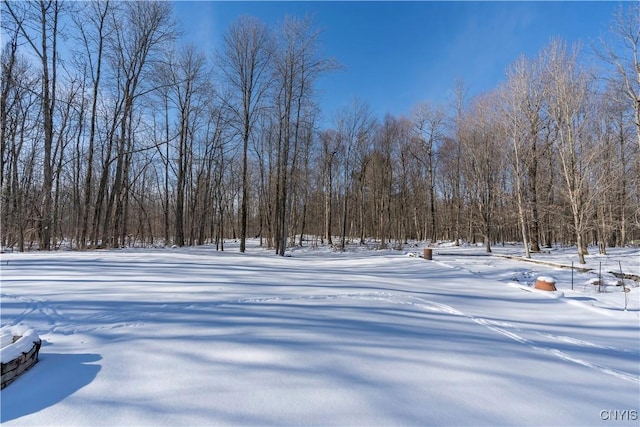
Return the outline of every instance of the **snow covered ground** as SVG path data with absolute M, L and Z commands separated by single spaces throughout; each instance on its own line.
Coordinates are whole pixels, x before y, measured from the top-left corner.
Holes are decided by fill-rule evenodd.
M 224 253 L 209 247 L 44 253 L 4 253 L 1 259 L 1 326 L 33 328 L 43 341 L 38 364 L 1 392 L 1 421 L 3 425 L 138 425 L 143 426 L 190 425 L 638 425 L 640 394 L 640 292 L 636 282 L 625 281 L 631 291 L 625 294 L 609 270 L 640 274 L 640 252 L 636 249 L 611 249 L 608 256 L 591 255 L 586 258 L 591 272 L 575 272 L 571 291 L 572 270 L 499 257 L 523 253 L 519 247 L 496 247 L 493 255 L 486 255 L 481 247 L 435 247 L 432 262 L 410 255 L 422 253 L 422 248 L 333 252 L 329 248 L 292 250 L 289 257 L 278 257 L 252 243 L 245 255 L 229 245 Z M 566 264 L 576 259 L 573 250 L 557 249 L 533 256 L 537 260 Z M 558 292 L 534 291 L 531 286 L 539 275 L 555 277 Z M 602 264 L 604 286 L 593 285 Z

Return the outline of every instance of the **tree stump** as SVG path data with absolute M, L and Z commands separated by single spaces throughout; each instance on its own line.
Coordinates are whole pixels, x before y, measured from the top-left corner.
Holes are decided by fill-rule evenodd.
M 545 276 L 541 276 L 536 279 L 535 288 L 536 289 L 547 291 L 555 291 L 557 290 L 555 284 L 555 279 Z

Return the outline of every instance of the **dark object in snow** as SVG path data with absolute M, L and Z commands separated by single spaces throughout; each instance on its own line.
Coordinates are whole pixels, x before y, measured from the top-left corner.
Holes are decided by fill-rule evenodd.
M 33 366 L 38 360 L 38 356 L 41 345 L 41 340 L 33 341 L 33 345 L 29 351 L 21 353 L 21 355 L 6 363 L 1 363 L 1 384 L 0 389 L 3 389 L 18 378 L 21 375 Z M 21 337 L 14 337 L 14 343 L 20 339 Z
M 423 258 L 426 260 L 432 260 L 432 249 L 430 248 L 424 248 L 423 253 Z
M 640 283 L 640 275 L 626 273 L 609 271 L 609 273 L 620 279 L 624 279 L 633 280 Z

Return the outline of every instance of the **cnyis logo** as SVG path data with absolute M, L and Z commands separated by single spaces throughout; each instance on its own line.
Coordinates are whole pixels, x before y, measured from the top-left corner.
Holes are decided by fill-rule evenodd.
M 601 420 L 606 421 L 633 421 L 638 420 L 638 410 L 600 410 L 600 416 Z

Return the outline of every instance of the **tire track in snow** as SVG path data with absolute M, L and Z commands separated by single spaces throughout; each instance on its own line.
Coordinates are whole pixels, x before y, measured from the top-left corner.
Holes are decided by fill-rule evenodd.
M 14 326 L 20 324 L 35 313 L 40 315 L 46 324 L 51 326 L 51 328 L 48 332 L 55 330 L 56 326 L 66 320 L 55 308 L 46 305 L 48 301 L 42 299 L 31 298 L 4 293 L 0 294 L 0 298 L 13 300 L 15 302 L 25 304 L 26 308 L 11 321 L 6 324 L 9 326 Z
M 472 316 L 466 316 L 474 321 L 496 332 L 523 344 L 527 345 L 538 351 L 553 355 L 563 360 L 587 367 L 618 378 L 624 380 L 640 384 L 640 378 L 630 373 L 614 369 L 606 366 L 599 363 L 591 362 L 585 360 L 571 355 L 558 349 L 552 347 L 540 345 L 515 333 L 494 325 L 486 319 L 476 318 Z
M 432 305 L 438 309 L 453 315 L 466 317 L 474 322 L 487 328 L 510 339 L 530 347 L 538 351 L 555 356 L 563 360 L 577 364 L 588 368 L 597 370 L 605 374 L 616 377 L 623 380 L 640 384 L 640 378 L 633 374 L 608 367 L 599 363 L 587 361 L 569 354 L 556 348 L 539 344 L 522 336 L 517 333 L 507 329 L 517 329 L 512 325 L 497 322 L 467 314 L 447 305 L 430 301 L 426 301 L 419 298 L 414 298 L 421 302 L 416 305 L 422 305 L 426 304 L 426 308 L 429 309 L 428 305 Z M 621 351 L 610 347 L 605 347 L 568 337 L 561 337 L 567 342 L 571 341 L 572 343 L 583 346 L 591 346 L 610 350 Z M 543 333 L 535 332 L 541 335 L 546 336 Z M 628 352 L 628 350 L 622 350 L 622 352 Z
M 112 314 L 100 312 L 89 316 L 73 319 L 61 312 L 47 300 L 14 295 L 4 293 L 0 295 L 1 300 L 9 300 L 26 305 L 25 309 L 2 326 L 15 326 L 27 322 L 31 327 L 35 327 L 40 335 L 46 335 L 52 333 L 59 333 L 65 335 L 70 335 L 76 333 L 85 333 L 108 329 L 142 326 L 144 322 L 132 320 L 140 317 L 142 313 L 130 311 Z M 37 324 L 32 324 L 30 319 L 37 316 L 41 317 Z
M 546 338 L 565 343 L 584 347 L 588 347 L 605 350 L 612 351 L 617 351 L 625 353 L 636 353 L 638 352 L 633 350 L 627 349 L 619 349 L 609 346 L 605 346 L 594 343 L 587 341 L 566 336 L 556 335 L 551 334 L 543 332 L 537 332 L 535 333 Z M 640 357 L 640 354 L 637 355 Z
M 5 325 L 8 326 L 13 326 L 28 322 L 30 327 L 35 327 L 40 335 L 44 335 L 55 332 L 60 332 L 67 335 L 75 331 L 67 332 L 65 331 L 69 323 L 69 319 L 61 313 L 45 299 L 24 297 L 3 293 L 0 298 L 12 300 L 26 305 L 25 309 Z M 40 318 L 37 324 L 32 324 L 30 318 L 38 316 Z M 42 326 L 43 324 L 48 326 Z
M 634 374 L 611 368 L 602 364 L 585 360 L 553 347 L 539 344 L 519 334 L 522 329 L 506 322 L 497 322 L 465 313 L 449 305 L 416 297 L 406 297 L 400 294 L 384 292 L 374 292 L 372 293 L 357 293 L 307 296 L 303 297 L 272 297 L 243 299 L 235 302 L 240 303 L 256 303 L 285 302 L 300 300 L 336 300 L 342 298 L 375 301 L 384 301 L 392 304 L 411 305 L 424 310 L 444 313 L 468 319 L 492 331 L 519 343 L 530 347 L 537 351 L 556 357 L 565 361 L 586 367 L 617 378 L 622 380 L 640 384 L 640 378 Z M 591 347 L 626 353 L 632 352 L 629 350 L 621 350 L 606 346 L 602 346 L 582 340 L 564 336 L 557 336 L 536 331 L 527 331 L 562 342 L 569 343 L 583 347 Z
M 4 326 L 15 326 L 19 324 L 30 314 L 36 311 L 36 307 L 35 300 L 29 298 L 21 297 L 5 293 L 1 293 L 0 296 L 0 301 L 5 300 L 12 300 L 12 302 L 22 303 L 26 305 L 26 309 L 21 313 L 16 316 L 12 321 L 8 322 Z

